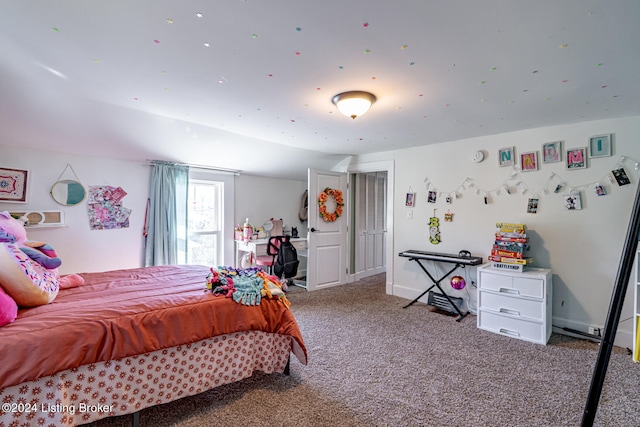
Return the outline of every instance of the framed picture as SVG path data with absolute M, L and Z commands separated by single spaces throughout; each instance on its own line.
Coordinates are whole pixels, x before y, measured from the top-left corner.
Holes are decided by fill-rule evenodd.
M 505 148 L 499 149 L 498 153 L 499 167 L 510 166 L 515 166 L 515 147 L 507 147 Z
M 586 147 L 567 149 L 566 156 L 566 165 L 568 170 L 584 169 L 587 168 Z
M 581 192 L 571 192 L 563 194 L 564 205 L 566 210 L 582 210 L 581 201 Z
M 537 151 L 524 153 L 520 154 L 521 162 L 521 168 L 522 172 L 525 172 L 538 170 L 538 155 Z
M 606 188 L 602 185 L 600 183 L 596 183 L 594 190 L 597 196 L 604 196 L 608 193 L 606 193 Z
M 542 159 L 543 163 L 551 163 L 558 162 L 562 161 L 561 154 L 562 145 L 562 141 L 557 141 L 553 142 L 542 144 Z
M 611 144 L 611 134 L 607 135 L 602 135 L 591 137 L 589 141 L 589 157 L 607 157 L 612 155 Z
M 612 173 L 613 176 L 618 185 L 621 186 L 630 184 L 630 180 L 624 169 L 625 168 L 620 167 L 620 168 L 613 170 Z
M 408 192 L 410 193 L 406 193 L 406 197 L 405 206 L 408 207 L 414 207 L 415 205 L 415 199 L 416 193 Z
M 0 168 L 0 202 L 23 203 L 27 203 L 27 194 L 29 174 L 28 170 L 15 169 L 9 168 Z

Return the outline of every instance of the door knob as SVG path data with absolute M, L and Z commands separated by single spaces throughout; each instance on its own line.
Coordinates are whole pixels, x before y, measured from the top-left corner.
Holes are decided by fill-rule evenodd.
M 311 227 L 310 231 L 313 232 L 318 231 L 313 227 Z

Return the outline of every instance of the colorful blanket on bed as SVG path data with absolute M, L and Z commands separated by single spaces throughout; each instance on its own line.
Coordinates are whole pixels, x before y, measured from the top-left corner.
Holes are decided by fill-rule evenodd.
M 282 285 L 276 276 L 269 275 L 260 268 L 253 268 L 237 269 L 233 267 L 223 267 L 211 268 L 207 278 L 207 288 L 211 290 L 215 295 L 231 298 L 237 303 L 248 305 L 259 305 L 263 297 L 276 299 L 288 308 L 290 307 L 290 303 L 286 297 L 282 289 Z

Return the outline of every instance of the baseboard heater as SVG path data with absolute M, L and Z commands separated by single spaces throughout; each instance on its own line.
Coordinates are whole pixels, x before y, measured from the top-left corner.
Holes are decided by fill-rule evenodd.
M 455 314 L 459 314 L 456 310 L 445 296 L 439 293 L 431 291 L 428 294 L 427 304 L 441 310 L 449 312 Z M 459 310 L 462 311 L 463 298 L 449 296 Z

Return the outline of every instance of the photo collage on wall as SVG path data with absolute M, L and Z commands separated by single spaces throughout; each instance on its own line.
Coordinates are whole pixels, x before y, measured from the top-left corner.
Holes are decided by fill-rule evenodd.
M 122 199 L 128 194 L 121 187 L 105 186 L 89 186 L 89 198 L 87 207 L 88 209 L 90 228 L 92 230 L 101 230 L 129 228 L 129 217 L 131 213 L 131 209 L 125 208 L 122 204 Z
M 542 164 L 564 162 L 567 171 L 588 169 L 590 159 L 612 156 L 613 152 L 612 146 L 613 134 L 604 134 L 590 137 L 586 146 L 563 149 L 564 141 L 556 141 L 543 143 L 541 147 L 540 156 L 538 151 L 530 151 L 517 154 L 514 146 L 498 149 L 498 162 L 500 167 L 511 166 L 519 166 L 521 172 L 530 172 L 540 170 Z M 582 198 L 581 191 L 570 189 L 570 191 L 562 194 L 564 207 L 568 210 L 582 210 Z M 617 165 L 616 169 L 611 171 L 612 181 L 621 186 L 630 184 L 630 180 L 623 166 Z M 539 208 L 539 197 L 528 198 L 527 207 L 527 213 L 536 214 Z M 598 181 L 592 189 L 597 196 L 607 196 L 607 187 Z M 558 183 L 554 192 L 559 193 L 567 183 Z

